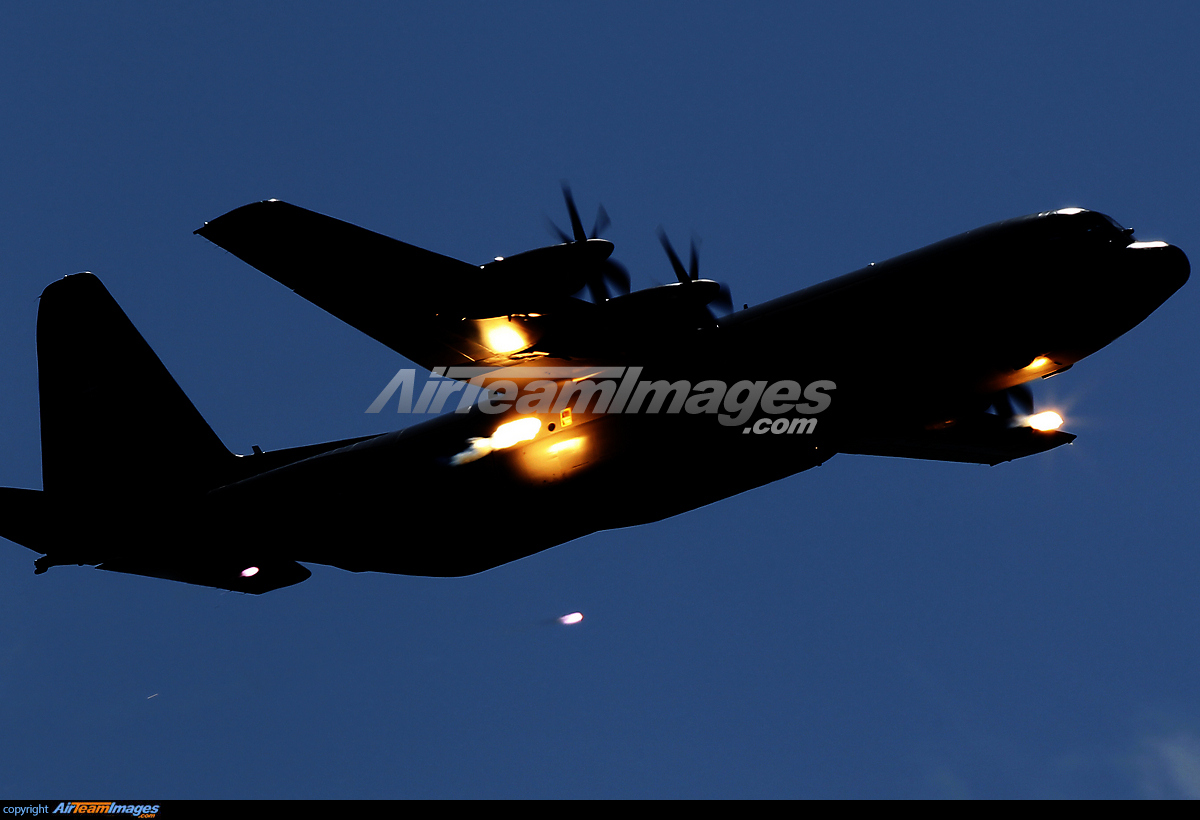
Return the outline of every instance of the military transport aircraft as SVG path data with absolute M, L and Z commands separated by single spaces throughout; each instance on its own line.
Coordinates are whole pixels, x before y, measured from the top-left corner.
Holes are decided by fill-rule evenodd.
M 64 277 L 43 292 L 37 324 L 44 489 L 0 489 L 0 534 L 41 554 L 34 571 L 71 563 L 256 594 L 300 582 L 311 574 L 300 562 L 411 575 L 456 576 L 479 572 L 594 532 L 660 520 L 817 466 L 840 452 L 993 464 L 1053 449 L 1076 438 L 1033 412 L 1027 382 L 1061 373 L 1140 323 L 1187 281 L 1191 266 L 1179 247 L 1143 241 L 1101 213 L 1071 207 L 999 222 L 756 306 L 730 312 L 727 290 L 700 276 L 694 246 L 686 267 L 663 233 L 659 235 L 678 282 L 634 292 L 602 233 L 609 220 L 603 209 L 588 234 L 564 185 L 571 227 L 560 243 L 474 266 L 277 200 L 249 204 L 207 223 L 196 232 L 434 374 L 414 400 L 415 385 L 403 367 L 375 404 L 445 412 L 394 433 L 234 456 L 209 427 L 97 278 L 87 273 Z M 429 539 L 395 523 L 409 515 L 454 524 L 452 537 Z

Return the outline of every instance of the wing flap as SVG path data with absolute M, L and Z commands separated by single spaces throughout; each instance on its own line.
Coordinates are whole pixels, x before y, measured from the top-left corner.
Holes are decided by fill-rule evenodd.
M 837 447 L 839 452 L 850 454 L 883 456 L 994 465 L 1043 452 L 1073 442 L 1077 436 L 1061 431 L 1040 431 L 1027 427 L 1007 427 L 1002 419 L 985 413 L 983 418 L 938 428 L 909 431 L 887 436 L 859 439 Z

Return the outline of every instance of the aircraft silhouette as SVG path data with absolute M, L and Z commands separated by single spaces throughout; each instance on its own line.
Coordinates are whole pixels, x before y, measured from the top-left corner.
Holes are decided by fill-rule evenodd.
M 486 570 L 593 532 L 661 520 L 819 465 L 839 452 L 992 464 L 1038 453 L 1074 440 L 1069 432 L 1031 427 L 1032 402 L 1026 382 L 1062 372 L 1136 326 L 1188 280 L 1191 265 L 1179 247 L 1142 241 L 1103 214 L 1073 207 L 999 222 L 752 307 L 722 315 L 731 305 L 726 287 L 700 276 L 694 243 L 686 267 L 663 232 L 659 235 L 678 282 L 634 292 L 602 234 L 609 220 L 602 208 L 589 234 L 565 185 L 571 232 L 554 228 L 562 243 L 474 266 L 277 200 L 246 204 L 195 231 L 435 375 L 416 405 L 459 407 L 398 432 L 240 456 L 226 449 L 96 277 L 86 273 L 67 276 L 44 290 L 37 319 L 43 490 L 0 488 L 0 535 L 40 553 L 35 569 L 72 563 L 256 594 L 296 583 L 311 575 L 300 561 L 362 571 L 453 577 Z M 443 537 L 426 537 L 395 523 L 407 516 L 449 525 Z M 403 369 L 376 404 L 414 400 Z M 492 390 L 479 405 L 463 400 L 465 382 Z

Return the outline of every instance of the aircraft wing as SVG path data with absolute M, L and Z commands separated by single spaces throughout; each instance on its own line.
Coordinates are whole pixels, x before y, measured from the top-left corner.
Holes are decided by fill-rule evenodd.
M 207 223 L 194 232 L 228 251 L 321 308 L 425 367 L 470 364 L 489 354 L 471 343 L 436 329 L 438 314 L 456 308 L 479 278 L 480 267 L 407 244 L 360 227 L 277 200 L 269 200 L 243 206 Z
M 1008 427 L 1003 419 L 991 414 L 981 414 L 977 417 L 942 426 L 861 437 L 839 445 L 838 450 L 843 453 L 995 465 L 1049 450 L 1075 441 L 1076 435 L 1057 430 L 1041 431 L 1022 426 Z

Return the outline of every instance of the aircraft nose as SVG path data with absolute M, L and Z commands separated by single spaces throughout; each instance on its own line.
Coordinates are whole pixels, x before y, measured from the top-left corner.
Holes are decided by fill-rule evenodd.
M 1154 280 L 1161 288 L 1161 298 L 1165 300 L 1187 282 L 1190 276 L 1190 263 L 1187 256 L 1180 248 L 1161 241 L 1134 242 L 1127 246 L 1126 251 L 1131 254 L 1135 268 L 1145 276 Z

